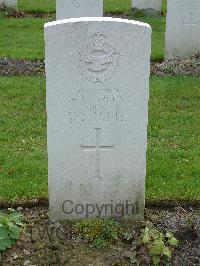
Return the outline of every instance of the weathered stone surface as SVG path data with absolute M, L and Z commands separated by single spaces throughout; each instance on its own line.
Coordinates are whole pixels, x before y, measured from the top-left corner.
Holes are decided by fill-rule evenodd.
M 148 98 L 150 64 L 151 30 L 149 25 L 135 21 L 107 18 L 83 18 L 64 20 L 45 24 L 47 95 L 48 127 L 48 148 L 50 216 L 57 219 L 80 218 L 95 216 L 105 217 L 127 215 L 127 216 L 142 217 L 144 209 L 144 194 L 146 165 Z
M 166 60 L 171 59 L 178 56 L 183 59 L 189 57 L 195 53 L 200 51 L 200 0 L 168 0 L 167 24 L 166 25 L 166 47 L 165 58 Z
M 132 7 L 139 9 L 153 9 L 159 11 L 161 11 L 162 4 L 162 0 L 132 0 Z
M 56 0 L 56 19 L 59 20 L 69 18 L 89 17 L 103 17 L 103 0 Z
M 8 7 L 17 8 L 17 0 L 0 0 L 0 7 Z

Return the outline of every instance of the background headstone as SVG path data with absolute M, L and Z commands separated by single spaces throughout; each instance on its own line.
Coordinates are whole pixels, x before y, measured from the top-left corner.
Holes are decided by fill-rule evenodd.
M 56 0 L 56 19 L 59 20 L 69 18 L 89 17 L 103 17 L 103 0 Z
M 162 2 L 162 0 L 132 0 L 132 7 L 138 9 L 142 10 L 145 9 L 153 9 L 157 11 L 161 12 Z
M 0 0 L 0 7 L 3 7 L 1 6 L 6 7 L 17 8 L 17 0 Z
M 165 40 L 166 44 L 165 51 L 166 49 L 165 56 L 165 60 L 170 59 L 175 57 L 186 58 L 192 56 L 196 52 L 200 51 L 200 0 L 168 0 L 166 30 L 166 36 Z
M 132 215 L 142 218 L 144 209 L 144 197 L 146 166 L 147 128 L 151 38 L 151 29 L 149 25 L 139 22 L 119 19 L 105 18 L 81 18 L 52 22 L 45 25 L 47 96 L 48 128 L 49 195 L 50 211 L 50 216 L 57 219 L 76 218 L 84 218 L 88 216 L 101 216 Z

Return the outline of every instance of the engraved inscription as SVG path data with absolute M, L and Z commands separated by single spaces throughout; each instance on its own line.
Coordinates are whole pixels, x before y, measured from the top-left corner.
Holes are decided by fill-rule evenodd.
M 96 132 L 96 145 L 94 146 L 89 146 L 81 145 L 81 147 L 82 151 L 91 152 L 91 151 L 95 151 L 96 153 L 96 175 L 95 177 L 101 180 L 102 179 L 100 175 L 100 152 L 103 151 L 112 150 L 114 149 L 114 145 L 106 146 L 100 145 L 101 139 L 100 141 L 101 128 L 94 128 Z
M 114 122 L 112 121 L 121 122 L 126 122 L 127 120 L 127 115 L 125 112 L 117 111 L 113 112 L 105 111 L 96 111 L 92 113 L 82 111 L 80 112 L 69 112 L 68 114 L 68 118 L 70 121 L 70 123 L 77 122 L 98 122 L 96 123 L 103 122 Z
M 91 38 L 88 43 L 79 54 L 79 70 L 82 76 L 88 81 L 94 83 L 99 82 L 103 82 L 109 80 L 118 69 L 119 65 L 118 64 L 120 56 L 120 55 L 112 46 L 108 41 L 106 36 L 104 34 L 100 33 L 95 33 Z
M 199 22 L 195 22 L 193 18 L 193 15 L 195 14 L 191 13 L 190 14 L 190 21 L 188 22 L 184 22 L 183 24 L 188 27 L 189 27 L 189 39 L 192 39 L 192 30 L 194 26 L 198 26 L 199 24 Z
M 126 107 L 128 96 L 121 93 L 119 89 L 103 88 L 103 89 L 93 87 L 92 89 L 81 89 L 76 93 L 72 99 L 72 107 L 68 110 L 67 118 L 70 123 L 81 122 L 127 122 L 127 115 L 125 105 Z

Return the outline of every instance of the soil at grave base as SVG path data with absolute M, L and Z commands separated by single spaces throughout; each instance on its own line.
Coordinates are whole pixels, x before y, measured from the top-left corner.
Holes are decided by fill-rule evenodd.
M 37 12 L 25 12 L 13 9 L 9 9 L 9 8 L 7 9 L 0 9 L 0 12 L 1 10 L 4 14 L 4 17 L 9 18 L 21 19 L 24 18 L 28 17 L 37 18 L 46 18 L 51 17 L 55 18 L 55 13 L 53 12 L 49 13 Z
M 72 233 L 72 222 L 67 222 L 62 224 L 48 220 L 47 207 L 34 207 L 29 209 L 27 208 L 23 209 L 25 228 L 22 233 L 20 239 L 15 246 L 3 253 L 1 266 L 18 265 L 92 265 L 131 265 L 130 259 L 132 243 L 119 243 L 108 248 L 100 249 L 95 249 Z M 191 265 L 195 266 L 200 265 L 200 232 L 194 226 L 199 226 L 200 218 L 200 207 L 183 209 L 181 206 L 170 210 L 156 209 L 145 209 L 145 222 L 121 222 L 126 229 L 136 235 L 145 225 L 147 221 L 153 223 L 155 227 L 164 232 L 169 231 L 173 232 L 180 242 L 179 246 L 174 252 L 172 261 L 169 265 Z M 151 265 L 145 254 L 141 254 L 146 262 L 141 265 Z M 57 232 L 55 233 L 49 233 L 49 236 L 47 232 Z
M 2 9 L 1 7 L 2 12 L 4 12 L 4 16 L 8 18 L 14 18 L 19 19 L 27 17 L 40 18 L 53 17 L 55 20 L 56 12 L 35 12 L 23 11 L 12 9 Z M 130 12 L 123 12 L 119 11 L 109 12 L 104 12 L 104 17 L 110 17 L 117 18 L 130 19 L 130 14 L 134 16 L 135 15 L 137 15 L 138 11 L 139 10 L 133 10 Z M 165 16 L 167 15 L 163 12 L 160 13 L 162 14 L 158 14 L 155 10 L 150 9 L 148 10 L 143 10 L 144 15 L 146 15 L 150 17 L 156 17 Z M 142 13 L 140 12 L 139 12 L 140 14 Z
M 200 53 L 197 53 L 189 59 L 183 60 L 178 59 L 170 60 L 166 62 L 151 62 L 151 75 L 164 76 L 188 75 L 196 76 L 200 76 Z M 0 76 L 17 76 L 21 75 L 30 76 L 39 76 L 37 75 L 45 76 L 44 61 L 33 61 L 21 60 L 5 58 L 0 59 Z
M 16 76 L 20 75 L 29 76 L 34 76 L 43 75 L 44 77 L 44 61 L 36 61 L 20 60 L 14 59 L 0 58 L 0 75 L 3 76 Z
M 54 20 L 56 15 L 55 12 L 46 13 L 42 12 L 27 12 L 11 9 L 0 9 L 1 10 L 5 13 L 5 17 L 10 18 L 14 18 L 19 19 L 28 17 L 39 18 L 43 18 L 52 17 Z M 129 16 L 126 12 L 122 13 L 121 12 L 117 13 L 118 12 L 111 13 L 105 12 L 104 15 L 104 17 L 110 17 L 119 18 L 128 19 L 129 17 Z

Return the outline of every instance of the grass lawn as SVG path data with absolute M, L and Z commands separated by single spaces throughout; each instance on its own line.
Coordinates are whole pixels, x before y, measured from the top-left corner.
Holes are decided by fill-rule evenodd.
M 56 7 L 56 0 L 18 0 L 18 9 L 23 11 L 37 13 L 37 12 L 46 13 L 51 13 L 55 12 Z
M 30 12 L 38 12 L 49 13 L 55 12 L 55 0 L 18 0 L 18 4 L 19 10 Z M 131 0 L 104 0 L 104 10 L 107 12 L 120 13 L 129 11 L 131 6 Z M 163 1 L 163 6 L 162 8 L 165 13 L 166 11 L 166 0 Z
M 49 13 L 55 12 L 56 8 L 55 7 L 55 0 L 19 0 L 18 2 L 18 6 L 19 10 L 30 12 L 38 12 Z M 104 0 L 104 10 L 107 12 L 113 12 L 117 13 L 122 12 L 126 12 L 130 10 L 131 4 L 131 0 Z
M 31 18 L 17 19 L 10 19 L 0 18 L 0 30 L 1 34 L 0 43 L 0 57 L 4 57 L 21 59 L 32 59 L 30 60 L 40 59 L 44 58 L 44 36 L 43 31 L 44 23 L 48 21 L 48 19 L 35 19 Z
M 47 176 L 46 143 L 46 123 L 45 100 L 44 88 L 45 88 L 44 80 L 40 80 L 39 78 L 0 78 L 0 103 L 1 107 L 0 114 L 0 142 L 2 146 L 0 156 L 0 198 L 7 199 L 19 199 L 46 196 L 47 188 Z
M 138 18 L 138 20 L 146 23 L 150 24 L 152 28 L 152 50 L 151 59 L 155 61 L 158 60 L 163 60 L 164 58 L 165 39 L 165 26 L 166 22 L 165 17 L 157 18 L 149 18 L 141 17 L 143 18 Z
M 200 87 L 199 89 L 200 78 L 186 77 L 168 77 L 164 78 L 152 77 L 151 80 L 150 101 L 149 124 L 149 133 L 147 171 L 146 194 L 147 199 L 162 200 L 200 200 L 200 180 L 199 176 L 200 162 L 199 140 L 200 118 L 199 104 L 200 98 Z M 46 140 L 45 79 L 21 77 L 5 78 L 0 77 L 0 142 L 2 146 L 0 156 L 0 200 L 6 200 L 29 199 L 37 197 L 47 197 L 47 163 Z
M 186 77 L 168 77 L 164 78 L 154 77 L 151 80 L 149 123 L 149 132 L 147 174 L 147 181 L 146 190 L 147 199 L 188 199 L 192 200 L 196 199 L 200 200 L 200 141 L 199 137 L 200 125 L 200 111 L 199 107 L 200 97 L 200 78 Z
M 29 18 L 19 19 L 12 19 L 0 18 L 0 30 L 1 34 L 0 43 L 0 58 L 4 57 L 20 59 L 27 59 L 31 60 L 40 59 L 44 59 L 44 44 L 43 29 L 44 23 L 53 20 L 53 17 L 49 17 L 44 19 Z M 153 30 L 152 41 L 152 59 L 163 59 L 164 55 L 164 41 L 165 21 L 165 17 L 157 18 L 149 18 L 141 17 L 137 19 L 139 20 L 148 23 L 152 26 Z

